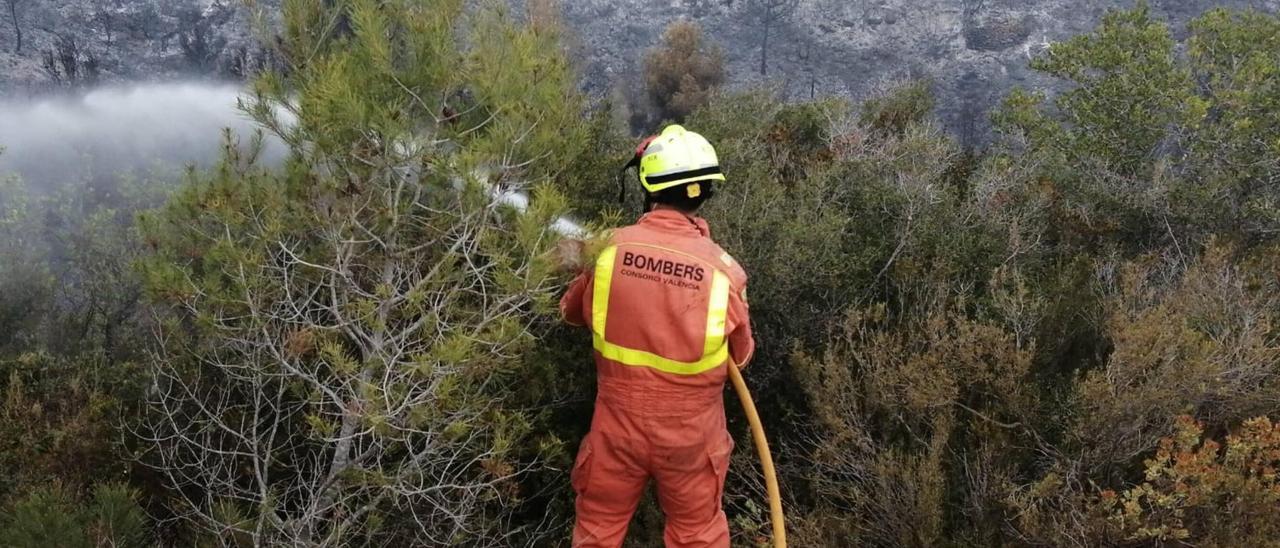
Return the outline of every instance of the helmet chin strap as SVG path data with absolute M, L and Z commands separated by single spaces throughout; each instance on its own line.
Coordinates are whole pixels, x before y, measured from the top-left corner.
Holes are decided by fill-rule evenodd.
M 626 190 L 627 185 L 625 175 L 628 170 L 639 166 L 641 155 L 636 155 L 633 159 L 626 164 L 618 173 L 616 178 L 618 182 L 620 191 L 619 196 L 619 204 L 625 204 Z

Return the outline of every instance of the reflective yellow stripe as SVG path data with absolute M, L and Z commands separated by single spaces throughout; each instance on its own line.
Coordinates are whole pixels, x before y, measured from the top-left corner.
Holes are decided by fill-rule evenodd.
M 682 362 L 670 359 L 647 352 L 623 347 L 606 342 L 601 336 L 595 335 L 595 348 L 604 357 L 624 365 L 640 367 L 648 367 L 669 373 L 681 375 L 694 375 L 714 369 L 727 362 L 728 356 L 728 345 L 723 345 L 713 354 L 705 356 L 696 362 Z
M 729 298 L 730 284 L 728 276 L 717 270 L 715 270 L 713 277 L 710 300 L 708 307 L 708 313 L 703 355 L 710 356 L 722 349 L 726 349 L 725 340 L 726 320 Z
M 605 334 L 608 314 L 609 294 L 614 268 L 617 250 L 617 246 L 610 246 L 601 253 L 597 260 L 594 275 L 594 281 L 592 307 L 592 327 L 597 339 L 602 340 Z
M 713 369 L 727 362 L 730 353 L 725 338 L 730 285 L 729 276 L 718 270 L 713 270 L 713 275 L 703 350 L 703 356 L 695 362 L 685 362 L 674 360 L 645 351 L 627 348 L 608 342 L 605 337 L 608 315 L 609 296 L 618 246 L 611 246 L 602 252 L 597 261 L 595 269 L 592 308 L 592 323 L 594 347 L 605 358 L 630 366 L 649 367 L 673 374 L 694 375 Z

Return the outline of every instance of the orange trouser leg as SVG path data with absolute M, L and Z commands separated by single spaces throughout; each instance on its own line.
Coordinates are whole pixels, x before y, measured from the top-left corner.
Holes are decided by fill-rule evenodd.
M 631 519 L 646 486 L 649 477 L 644 468 L 645 451 L 640 442 L 609 430 L 608 425 L 598 431 L 593 424 L 593 429 L 582 442 L 572 474 L 573 487 L 577 495 L 575 506 L 576 516 L 572 546 L 576 548 L 614 548 L 622 546 Z
M 722 505 L 722 497 L 729 459 L 733 444 L 727 432 L 721 431 L 709 435 L 705 441 L 695 446 L 673 450 L 656 460 L 653 474 L 657 480 L 659 501 L 666 518 L 664 540 L 667 548 L 729 548 L 730 540 L 727 520 Z

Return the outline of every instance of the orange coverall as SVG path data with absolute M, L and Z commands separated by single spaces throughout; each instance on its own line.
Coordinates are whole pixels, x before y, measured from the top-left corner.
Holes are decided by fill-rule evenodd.
M 663 537 L 668 547 L 729 547 L 729 531 L 721 500 L 733 442 L 726 428 L 723 394 L 728 357 L 745 366 L 755 349 L 745 296 L 746 274 L 738 264 L 711 239 L 706 221 L 671 210 L 658 210 L 643 215 L 637 224 L 616 231 L 593 268 L 577 277 L 560 303 L 565 322 L 592 328 L 599 389 L 590 432 L 581 443 L 571 477 L 577 497 L 573 547 L 621 547 L 633 513 L 650 477 L 656 480 L 660 505 L 667 519 Z

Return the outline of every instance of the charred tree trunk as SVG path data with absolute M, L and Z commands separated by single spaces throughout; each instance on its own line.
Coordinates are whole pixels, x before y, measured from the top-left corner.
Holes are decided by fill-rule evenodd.
M 761 35 L 759 72 L 763 76 L 767 76 L 769 43 L 771 36 L 776 26 L 789 18 L 795 10 L 797 4 L 796 0 L 750 0 L 748 4 L 748 17 L 757 18 L 753 23 Z
M 7 0 L 11 22 L 14 28 L 16 36 L 15 54 L 21 54 L 23 42 L 23 35 L 17 12 L 17 0 Z
M 773 7 L 771 3 L 766 5 L 766 11 L 763 20 L 763 27 L 761 51 L 760 70 L 760 74 L 764 77 L 767 73 L 767 58 L 769 35 L 770 28 L 772 24 L 772 15 Z

